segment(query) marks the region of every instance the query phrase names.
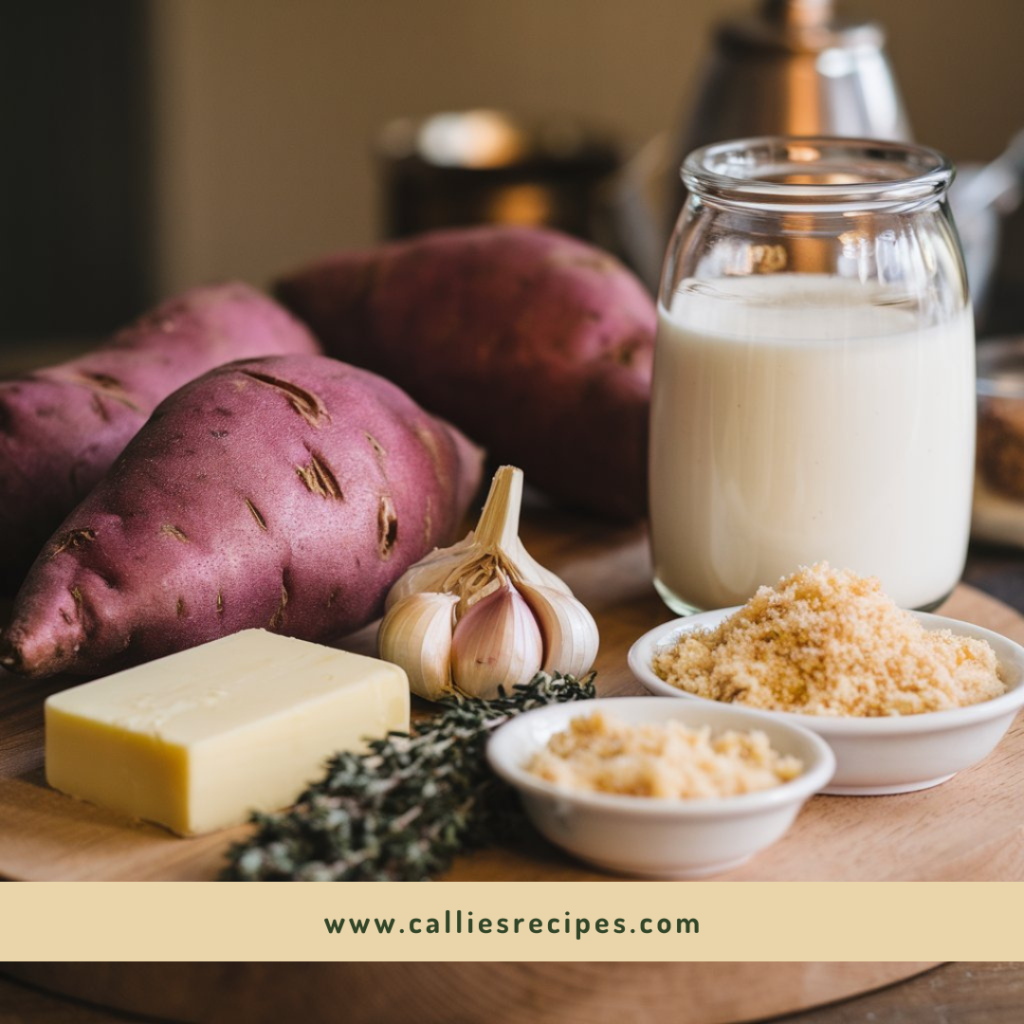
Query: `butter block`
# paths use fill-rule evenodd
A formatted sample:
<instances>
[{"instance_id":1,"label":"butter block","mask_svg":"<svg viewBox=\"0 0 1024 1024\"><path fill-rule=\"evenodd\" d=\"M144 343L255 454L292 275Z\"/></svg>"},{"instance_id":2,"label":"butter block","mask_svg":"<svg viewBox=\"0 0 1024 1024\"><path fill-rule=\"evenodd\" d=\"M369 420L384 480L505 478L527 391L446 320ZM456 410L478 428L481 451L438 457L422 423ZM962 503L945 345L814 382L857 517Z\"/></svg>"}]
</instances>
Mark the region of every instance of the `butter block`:
<instances>
[{"instance_id":1,"label":"butter block","mask_svg":"<svg viewBox=\"0 0 1024 1024\"><path fill-rule=\"evenodd\" d=\"M364 750L366 740L409 729L409 689L405 671L389 663L258 630L249 630L52 695L45 703L46 777L53 788L102 806L160 824L181 835L198 834L241 823L252 810L275 810L293 803L305 786L321 774L326 759L335 752Z\"/></svg>"}]
</instances>

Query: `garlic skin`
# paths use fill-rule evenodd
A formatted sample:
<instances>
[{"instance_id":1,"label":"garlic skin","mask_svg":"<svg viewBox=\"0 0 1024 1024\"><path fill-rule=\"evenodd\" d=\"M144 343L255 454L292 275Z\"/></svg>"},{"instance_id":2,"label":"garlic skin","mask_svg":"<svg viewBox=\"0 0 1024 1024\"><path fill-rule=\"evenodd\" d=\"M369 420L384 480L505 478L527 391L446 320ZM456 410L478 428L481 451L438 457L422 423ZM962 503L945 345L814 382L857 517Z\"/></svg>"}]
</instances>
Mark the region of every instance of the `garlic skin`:
<instances>
[{"instance_id":1,"label":"garlic skin","mask_svg":"<svg viewBox=\"0 0 1024 1024\"><path fill-rule=\"evenodd\" d=\"M387 612L378 637L379 656L406 669L413 693L433 701L449 695L490 698L530 681L539 670L582 676L590 670L598 653L599 637L595 620L562 580L529 556L518 535L523 483L522 470L505 465L497 471L476 529L454 546L436 550L408 569L393 587L386 601Z\"/></svg>"},{"instance_id":2,"label":"garlic skin","mask_svg":"<svg viewBox=\"0 0 1024 1024\"><path fill-rule=\"evenodd\" d=\"M539 564L529 554L517 535L514 550L510 555L517 571L517 579L538 586L542 586L552 590L572 596L570 588L555 574Z\"/></svg>"},{"instance_id":3,"label":"garlic skin","mask_svg":"<svg viewBox=\"0 0 1024 1024\"><path fill-rule=\"evenodd\" d=\"M451 663L454 617L454 608L458 601L457 595L435 592L412 593L395 604L385 616L378 635L378 649L381 658L399 665L406 671L412 691L429 700L436 701L453 694Z\"/></svg>"},{"instance_id":4,"label":"garlic skin","mask_svg":"<svg viewBox=\"0 0 1024 1024\"><path fill-rule=\"evenodd\" d=\"M557 671L579 677L592 667L598 652L599 635L593 618L585 606L571 594L540 586L536 587L521 583L518 589L540 627L544 650L542 670L548 672Z\"/></svg>"},{"instance_id":5,"label":"garlic skin","mask_svg":"<svg viewBox=\"0 0 1024 1024\"><path fill-rule=\"evenodd\" d=\"M393 586L386 597L385 610L389 611L398 602L412 594L427 591L441 592L445 580L451 571L462 562L465 552L472 543L472 532L464 540L448 548L437 549L420 561L411 566Z\"/></svg>"},{"instance_id":6,"label":"garlic skin","mask_svg":"<svg viewBox=\"0 0 1024 1024\"><path fill-rule=\"evenodd\" d=\"M473 604L456 625L451 650L452 674L462 692L478 694L489 691L495 679L501 679L507 691L516 685L528 683L541 668L544 650L542 636L536 620L522 596L506 581L501 587Z\"/></svg>"}]
</instances>

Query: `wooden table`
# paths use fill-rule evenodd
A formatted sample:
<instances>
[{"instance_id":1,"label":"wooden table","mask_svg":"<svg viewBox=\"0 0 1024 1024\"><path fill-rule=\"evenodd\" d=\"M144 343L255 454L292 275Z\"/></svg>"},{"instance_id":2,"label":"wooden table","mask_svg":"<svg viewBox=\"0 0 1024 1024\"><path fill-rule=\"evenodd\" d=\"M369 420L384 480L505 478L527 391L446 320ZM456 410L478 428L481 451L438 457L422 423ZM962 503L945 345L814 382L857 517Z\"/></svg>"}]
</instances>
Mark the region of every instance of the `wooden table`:
<instances>
[{"instance_id":1,"label":"wooden table","mask_svg":"<svg viewBox=\"0 0 1024 1024\"><path fill-rule=\"evenodd\" d=\"M882 1024L933 1024L937 1021L946 1021L950 1024L1019 1024L1024 1003L1024 963L958 963L945 965L903 983L826 1007L776 1019L776 1024L859 1024L872 1021ZM0 977L0 1024L111 1024L149 1021L153 1019L110 1011L52 995Z\"/></svg>"}]
</instances>

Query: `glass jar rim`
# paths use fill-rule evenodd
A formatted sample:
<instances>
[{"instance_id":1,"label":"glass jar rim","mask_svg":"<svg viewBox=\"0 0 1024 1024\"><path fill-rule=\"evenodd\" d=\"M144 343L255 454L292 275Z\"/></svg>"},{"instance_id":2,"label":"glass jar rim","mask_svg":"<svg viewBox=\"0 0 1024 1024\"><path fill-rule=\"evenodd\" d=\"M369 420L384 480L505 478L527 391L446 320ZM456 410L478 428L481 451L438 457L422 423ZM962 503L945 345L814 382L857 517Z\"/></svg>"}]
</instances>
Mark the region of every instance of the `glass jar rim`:
<instances>
[{"instance_id":1,"label":"glass jar rim","mask_svg":"<svg viewBox=\"0 0 1024 1024\"><path fill-rule=\"evenodd\" d=\"M811 211L911 207L941 199L956 174L952 162L938 150L916 144L869 139L822 136L765 136L719 142L696 149L687 156L680 172L688 190L705 200L746 207L770 207L792 211Z\"/></svg>"}]
</instances>

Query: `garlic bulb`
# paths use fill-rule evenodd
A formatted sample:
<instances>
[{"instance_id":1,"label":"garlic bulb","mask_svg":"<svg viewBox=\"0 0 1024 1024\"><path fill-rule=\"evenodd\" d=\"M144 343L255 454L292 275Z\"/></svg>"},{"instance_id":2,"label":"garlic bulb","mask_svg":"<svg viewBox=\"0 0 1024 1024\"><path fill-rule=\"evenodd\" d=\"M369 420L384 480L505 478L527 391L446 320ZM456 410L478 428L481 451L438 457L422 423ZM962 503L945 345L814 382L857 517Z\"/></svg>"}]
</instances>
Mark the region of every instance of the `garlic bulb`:
<instances>
[{"instance_id":1,"label":"garlic bulb","mask_svg":"<svg viewBox=\"0 0 1024 1024\"><path fill-rule=\"evenodd\" d=\"M581 676L591 669L597 654L599 637L593 617L559 577L537 563L527 552L518 535L523 479L522 470L505 465L496 473L476 530L454 546L438 549L408 569L390 591L378 638L379 656L406 669L413 692L432 701L451 695L495 697L500 686L507 692L542 670Z\"/></svg>"}]
</instances>

